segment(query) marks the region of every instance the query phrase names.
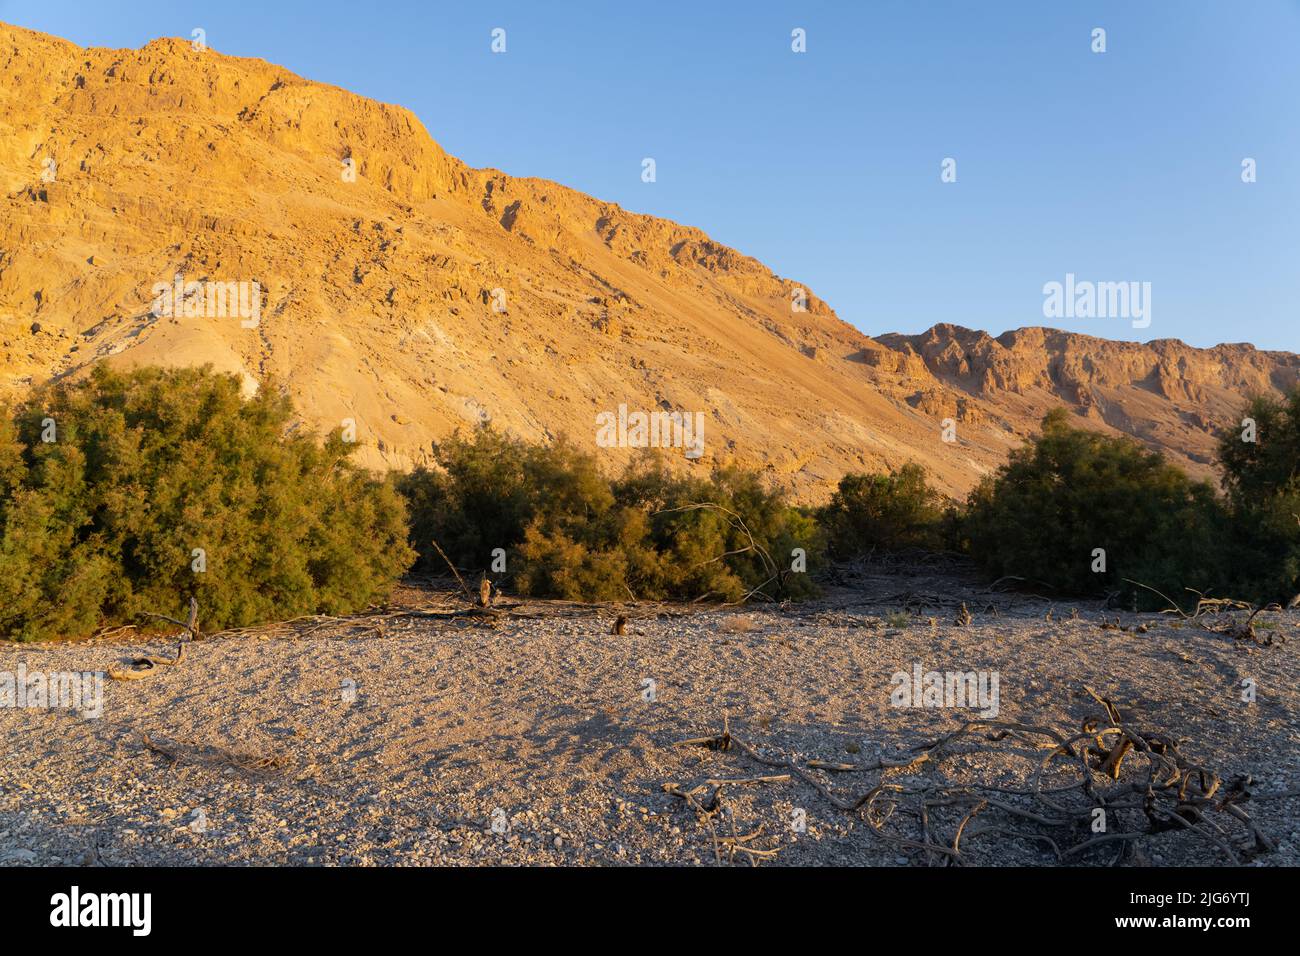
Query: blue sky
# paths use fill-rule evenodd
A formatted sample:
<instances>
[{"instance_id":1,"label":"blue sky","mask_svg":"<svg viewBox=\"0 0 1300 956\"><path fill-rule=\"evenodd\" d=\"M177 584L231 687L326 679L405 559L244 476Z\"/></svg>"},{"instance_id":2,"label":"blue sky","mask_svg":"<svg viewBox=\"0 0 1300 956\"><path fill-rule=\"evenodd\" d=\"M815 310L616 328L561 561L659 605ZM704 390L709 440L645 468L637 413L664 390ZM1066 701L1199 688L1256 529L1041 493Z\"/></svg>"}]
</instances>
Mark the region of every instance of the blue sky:
<instances>
[{"instance_id":1,"label":"blue sky","mask_svg":"<svg viewBox=\"0 0 1300 956\"><path fill-rule=\"evenodd\" d=\"M136 2L126 5L55 0L0 0L0 20L63 36L83 45L136 47L158 36L187 36L198 26L220 52L266 58L305 76L411 108L445 149L471 164L555 180L629 208L695 225L812 289L866 334L919 331L942 320L993 331L1045 323L1115 339L1181 338L1196 345L1249 341L1261 347L1300 350L1300 0L948 2L579 2L246 3ZM1136 330L1124 317L1045 320L1043 286L1069 273L1081 280L1151 282L1151 326ZM791 29L806 29L807 53L791 52ZM505 28L507 53L491 53L491 30ZM642 158L656 159L657 182L641 182ZM957 182L940 182L941 161L956 159ZM1242 183L1241 162L1256 159L1258 182ZM1106 53L1090 50L1095 27L1106 29Z\"/></svg>"}]
</instances>

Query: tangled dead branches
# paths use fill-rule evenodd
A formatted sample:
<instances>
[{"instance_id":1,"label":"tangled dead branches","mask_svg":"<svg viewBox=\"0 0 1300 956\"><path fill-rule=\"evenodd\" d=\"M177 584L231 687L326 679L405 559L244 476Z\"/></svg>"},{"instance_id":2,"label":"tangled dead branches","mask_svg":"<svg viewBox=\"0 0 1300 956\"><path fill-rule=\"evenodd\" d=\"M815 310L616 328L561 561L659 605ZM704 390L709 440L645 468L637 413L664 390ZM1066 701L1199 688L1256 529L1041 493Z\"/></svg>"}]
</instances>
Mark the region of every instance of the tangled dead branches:
<instances>
[{"instance_id":1,"label":"tangled dead branches","mask_svg":"<svg viewBox=\"0 0 1300 956\"><path fill-rule=\"evenodd\" d=\"M189 744L152 738L145 732L141 737L145 750L163 757L168 766L174 767L184 763L196 764L211 769L233 769L254 777L278 776L287 771L290 766L289 758L279 754L263 754L232 749L211 745Z\"/></svg>"},{"instance_id":2,"label":"tangled dead branches","mask_svg":"<svg viewBox=\"0 0 1300 956\"><path fill-rule=\"evenodd\" d=\"M175 657L170 658L159 656L145 655L134 658L124 664L111 665L107 672L108 679L120 681L138 681L155 675L163 668L175 666L185 660L185 643L178 643ZM152 614L150 616L166 620L183 628L192 641L204 637L197 627L198 611L197 599L191 598L188 622L182 622L164 615Z\"/></svg>"},{"instance_id":3,"label":"tangled dead branches","mask_svg":"<svg viewBox=\"0 0 1300 956\"><path fill-rule=\"evenodd\" d=\"M671 782L664 785L664 791L683 800L696 814L697 818L708 830L712 839L715 860L721 864L724 849L729 862L734 862L738 853L744 854L754 866L759 860L775 858L777 850L751 846L752 842L764 833L762 825L748 834L737 834L734 816L729 815L730 835L719 836L713 818L723 811L723 793L725 787L784 782L791 781L789 774L733 779L709 779L691 789L683 789L677 784Z\"/></svg>"},{"instance_id":4,"label":"tangled dead branches","mask_svg":"<svg viewBox=\"0 0 1300 956\"><path fill-rule=\"evenodd\" d=\"M1086 717L1075 732L1000 720L972 720L940 739L914 747L899 757L852 764L773 755L735 735L726 721L721 734L680 741L677 746L697 746L720 752L738 752L755 764L784 771L778 775L730 780L708 780L690 789L671 782L663 790L682 799L712 835L715 855L745 853L753 863L772 854L752 852L745 842L720 838L714 825L730 785L802 781L835 809L861 819L879 839L897 850L917 852L926 865L965 865L988 839L1032 842L1046 849L1062 864L1120 863L1133 859L1141 842L1154 834L1179 830L1203 841L1230 863L1238 865L1277 846L1253 821L1242 806L1250 801L1290 795L1253 793L1249 775L1226 782L1213 770L1188 758L1170 735L1137 727L1109 700L1084 687L1100 710ZM1032 772L1027 787L1015 788L979 783L951 784L941 766L952 756L999 750L1010 755L1032 753ZM824 781L827 774L879 772L879 781L859 796L841 797ZM905 772L928 772L933 779L896 779Z\"/></svg>"},{"instance_id":5,"label":"tangled dead branches","mask_svg":"<svg viewBox=\"0 0 1300 956\"><path fill-rule=\"evenodd\" d=\"M1247 602L1224 598L1207 598L1204 593L1191 588L1184 589L1197 595L1198 600L1191 614L1183 610L1177 603L1158 590L1140 582L1124 579L1130 583L1162 597L1170 606L1160 613L1179 615L1183 620L1193 623L1205 630L1262 646L1271 646L1276 642L1285 643L1285 637L1276 632L1259 633L1255 628L1255 619L1262 611L1269 610L1282 611L1281 607L1277 604L1256 606ZM1240 611L1251 611L1244 623L1231 615ZM1295 606L1299 595L1288 606Z\"/></svg>"}]
</instances>

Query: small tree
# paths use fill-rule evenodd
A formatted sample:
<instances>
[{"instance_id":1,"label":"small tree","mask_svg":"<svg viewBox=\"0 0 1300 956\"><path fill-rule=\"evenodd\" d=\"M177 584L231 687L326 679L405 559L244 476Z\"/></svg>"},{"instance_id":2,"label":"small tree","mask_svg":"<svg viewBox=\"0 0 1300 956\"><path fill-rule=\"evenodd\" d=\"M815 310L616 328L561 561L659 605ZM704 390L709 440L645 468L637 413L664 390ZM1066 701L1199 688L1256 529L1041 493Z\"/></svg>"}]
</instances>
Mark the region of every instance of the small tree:
<instances>
[{"instance_id":1,"label":"small tree","mask_svg":"<svg viewBox=\"0 0 1300 956\"><path fill-rule=\"evenodd\" d=\"M241 396L239 379L207 368L114 370L101 365L79 384L60 383L38 391L0 430L0 633L21 639L85 635L102 623L136 621L148 610L182 617L190 595L199 599L205 629L254 624L309 613L355 611L386 594L414 557L406 546L405 507L394 489L347 464L349 448L336 434L322 445L309 434L289 435L292 412L289 402L267 386L249 401Z\"/></svg>"},{"instance_id":2,"label":"small tree","mask_svg":"<svg viewBox=\"0 0 1300 956\"><path fill-rule=\"evenodd\" d=\"M943 545L944 505L942 496L928 484L925 471L920 465L910 462L890 473L848 474L842 477L828 504L818 512L817 518L826 536L828 550L833 557L845 559L876 551L890 552L913 548L935 550Z\"/></svg>"},{"instance_id":3,"label":"small tree","mask_svg":"<svg viewBox=\"0 0 1300 956\"><path fill-rule=\"evenodd\" d=\"M1250 401L1243 413L1244 427L1226 430L1220 437L1219 452L1231 517L1231 535L1226 544L1230 551L1234 595L1262 602L1270 601L1287 602L1300 591L1300 385L1295 386L1283 400L1260 396Z\"/></svg>"},{"instance_id":4,"label":"small tree","mask_svg":"<svg viewBox=\"0 0 1300 956\"><path fill-rule=\"evenodd\" d=\"M1187 597L1186 587L1209 591L1225 581L1218 543L1225 529L1223 513L1209 484L1191 481L1183 472L1130 438L1108 436L1070 426L1064 410L1055 410L1043 418L1042 434L1014 452L994 476L984 480L969 496L964 526L973 556L995 577L1007 575L1045 583L1067 593L1123 592L1158 604L1163 602L1127 581L1139 581L1176 599Z\"/></svg>"}]
</instances>

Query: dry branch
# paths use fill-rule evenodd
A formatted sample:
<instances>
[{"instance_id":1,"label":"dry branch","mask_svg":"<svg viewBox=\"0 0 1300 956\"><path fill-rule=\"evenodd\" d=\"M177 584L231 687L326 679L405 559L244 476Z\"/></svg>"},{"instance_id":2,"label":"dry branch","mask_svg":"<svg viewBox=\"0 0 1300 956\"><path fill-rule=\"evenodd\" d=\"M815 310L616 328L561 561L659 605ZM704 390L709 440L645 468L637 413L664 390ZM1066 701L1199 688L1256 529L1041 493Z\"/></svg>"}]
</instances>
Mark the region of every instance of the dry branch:
<instances>
[{"instance_id":1,"label":"dry branch","mask_svg":"<svg viewBox=\"0 0 1300 956\"><path fill-rule=\"evenodd\" d=\"M715 503L707 502L699 502L655 511L652 515L702 510L713 510L723 515L733 529L744 535L748 543L746 547L728 551L696 565L692 570L740 554L751 553L757 555L762 561L767 578L763 582L736 601L728 604L743 604L756 595L762 594L765 587L776 581L779 586L783 586L784 575L767 550L757 543L741 516L733 511Z\"/></svg>"},{"instance_id":2,"label":"dry branch","mask_svg":"<svg viewBox=\"0 0 1300 956\"><path fill-rule=\"evenodd\" d=\"M160 669L175 666L185 659L185 643L178 642L175 657L144 655L132 659L124 664L120 663L110 666L107 672L108 679L120 681L136 681L145 679L159 673ZM182 622L165 615L150 613L146 616L159 618L182 627L191 640L198 640L204 638L198 627L198 601L191 596L188 622ZM178 638L186 636L182 633Z\"/></svg>"},{"instance_id":3,"label":"dry branch","mask_svg":"<svg viewBox=\"0 0 1300 956\"><path fill-rule=\"evenodd\" d=\"M134 658L125 664L115 664L110 666L107 672L108 679L122 681L138 681L155 675L162 668L173 666L182 662L185 656L184 643L178 643L176 656L172 658L146 655Z\"/></svg>"},{"instance_id":4,"label":"dry branch","mask_svg":"<svg viewBox=\"0 0 1300 956\"><path fill-rule=\"evenodd\" d=\"M211 745L186 744L172 741L164 742L145 733L142 737L142 742L147 751L163 756L171 767L186 761L212 769L234 769L252 776L261 777L282 774L290 765L290 761L284 755L255 753Z\"/></svg>"},{"instance_id":5,"label":"dry branch","mask_svg":"<svg viewBox=\"0 0 1300 956\"><path fill-rule=\"evenodd\" d=\"M435 539L431 539L431 544L451 570L468 600L473 603L475 598L463 579L458 570L438 544Z\"/></svg>"},{"instance_id":6,"label":"dry branch","mask_svg":"<svg viewBox=\"0 0 1300 956\"><path fill-rule=\"evenodd\" d=\"M145 616L161 619L185 629L191 640L201 640L204 636L197 627L198 611L198 603L196 598L191 597L188 621L183 622L169 616L146 611Z\"/></svg>"},{"instance_id":7,"label":"dry branch","mask_svg":"<svg viewBox=\"0 0 1300 956\"><path fill-rule=\"evenodd\" d=\"M1262 635L1255 630L1254 619L1263 610L1282 610L1278 605L1256 605L1244 601L1227 598L1207 598L1204 593L1191 588L1185 588L1198 597L1194 611L1188 614L1174 601L1162 592L1143 583L1129 579L1123 580L1156 594L1171 605L1160 613L1177 614L1183 619L1194 623L1201 629L1263 646L1271 646L1277 641L1285 642L1285 638L1273 631ZM1242 623L1231 617L1225 622L1212 624L1206 622L1205 618L1214 618L1237 611L1250 611L1249 617ZM1300 598L1298 594L1287 607L1295 606Z\"/></svg>"},{"instance_id":8,"label":"dry branch","mask_svg":"<svg viewBox=\"0 0 1300 956\"><path fill-rule=\"evenodd\" d=\"M1178 829L1200 839L1235 864L1275 849L1276 841L1260 829L1241 806L1251 799L1285 798L1295 793L1252 794L1249 777L1237 778L1225 787L1219 774L1185 756L1171 734L1146 730L1134 725L1114 702L1085 686L1099 711L1084 718L1077 732L1000 720L972 720L934 741L913 747L910 755L860 765L768 754L735 734L725 719L722 733L679 741L677 745L738 753L755 764L787 771L778 775L735 779L710 779L688 791L672 783L664 789L684 799L708 825L722 807L724 785L753 781L778 784L797 780L813 788L832 807L861 819L879 839L897 851L919 851L927 865L964 865L971 849L995 837L1035 842L1049 848L1058 862L1088 862L1096 850L1114 847L1117 851L1099 862L1117 865L1152 835ZM948 783L941 764L955 754L995 750L1008 744L1038 752L1027 790L980 783L957 785ZM880 772L880 780L858 797L833 791L815 772ZM1069 784L1046 786L1049 774L1073 777ZM734 848L713 832L715 854ZM907 772L909 786L891 778Z\"/></svg>"}]
</instances>

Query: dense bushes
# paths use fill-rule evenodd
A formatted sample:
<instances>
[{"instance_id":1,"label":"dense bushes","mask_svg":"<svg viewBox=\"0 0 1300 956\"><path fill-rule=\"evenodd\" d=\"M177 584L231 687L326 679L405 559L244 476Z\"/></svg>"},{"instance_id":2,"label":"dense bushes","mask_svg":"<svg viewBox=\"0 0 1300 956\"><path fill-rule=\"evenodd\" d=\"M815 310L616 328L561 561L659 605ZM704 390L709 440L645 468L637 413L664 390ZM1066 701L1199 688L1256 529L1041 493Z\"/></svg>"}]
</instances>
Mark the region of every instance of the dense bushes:
<instances>
[{"instance_id":1,"label":"dense bushes","mask_svg":"<svg viewBox=\"0 0 1300 956\"><path fill-rule=\"evenodd\" d=\"M441 558L431 545L435 540L458 567L484 570L522 594L587 600L660 599L664 598L737 600L758 587L771 596L801 595L813 590L806 573L792 572L792 550L802 548L815 562L819 547L814 521L764 486L755 474L724 468L705 478L673 475L661 458L648 454L614 481L602 476L594 457L561 440L549 446L531 445L481 426L470 437L456 436L434 449L439 470L421 468L399 481L412 513L412 541L428 571L441 572Z\"/></svg>"},{"instance_id":2,"label":"dense bushes","mask_svg":"<svg viewBox=\"0 0 1300 956\"><path fill-rule=\"evenodd\" d=\"M927 483L925 472L919 465L909 462L896 471L884 474L848 474L841 479L828 504L818 511L817 520L824 532L829 554L838 559L847 559L878 551L889 552L910 549L938 550L944 545L945 513L943 496Z\"/></svg>"},{"instance_id":3,"label":"dense bushes","mask_svg":"<svg viewBox=\"0 0 1300 956\"><path fill-rule=\"evenodd\" d=\"M1221 436L1219 448L1232 531L1227 543L1233 593L1260 601L1286 602L1300 592L1300 385L1283 400L1257 398L1245 409L1242 428L1229 430Z\"/></svg>"},{"instance_id":4,"label":"dense bushes","mask_svg":"<svg viewBox=\"0 0 1300 956\"><path fill-rule=\"evenodd\" d=\"M1257 399L1246 410L1249 427L1222 436L1223 496L1135 442L1072 428L1063 410L1047 415L1038 435L975 489L960 510L929 486L919 465L886 474L847 475L815 514L792 506L753 472L722 467L707 475L676 472L651 452L611 479L593 457L564 440L536 446L483 427L435 446L436 463L388 483L350 466L342 438L291 434L289 404L269 387L245 401L236 378L201 369L116 372L100 366L83 383L47 386L11 416L0 416L0 636L22 639L84 635L105 624L140 620L147 610L179 616L193 594L208 630L317 612L346 613L382 597L414 559L438 575L446 570L435 540L459 568L481 570L519 594L586 600L665 599L737 601L757 590L775 598L812 594L811 574L823 553L837 559L908 549L966 550L993 577L1014 576L1070 594L1116 594L1163 606L1163 600L1129 582L1138 581L1182 601L1197 591L1260 601L1286 601L1300 589L1300 387L1285 400Z\"/></svg>"},{"instance_id":5,"label":"dense bushes","mask_svg":"<svg viewBox=\"0 0 1300 956\"><path fill-rule=\"evenodd\" d=\"M316 612L340 613L356 610L385 594L415 556L407 547L404 503L392 488L347 464L348 447L335 435L322 445L307 435L288 436L291 406L267 387L251 401L241 398L239 379L202 369L114 371L100 365L82 383L55 385L37 393L13 416L0 416L0 636L22 639L86 635L102 624L138 620L146 610L180 616L191 595L199 599L204 629L238 626Z\"/></svg>"},{"instance_id":6,"label":"dense bushes","mask_svg":"<svg viewBox=\"0 0 1300 956\"><path fill-rule=\"evenodd\" d=\"M1224 582L1218 541L1224 530L1224 517L1210 485L1196 482L1133 439L1112 437L1071 427L1063 410L1055 410L1044 419L1042 434L1011 454L1007 463L970 493L963 527L971 552L992 577L1014 576L1076 594L1134 593L1133 579L1172 595L1186 596L1185 586L1208 590Z\"/></svg>"},{"instance_id":7,"label":"dense bushes","mask_svg":"<svg viewBox=\"0 0 1300 956\"><path fill-rule=\"evenodd\" d=\"M971 492L962 510L946 509L918 466L909 465L890 475L845 475L829 503L817 513L832 557L846 558L876 550L941 547L968 552L992 578L1017 577L1032 585L1045 584L1061 595L1111 595L1145 607L1166 607L1168 602L1151 588L1186 606L1194 605L1197 593L1263 603L1288 601L1300 591L1300 389L1299 385L1284 399L1256 398L1245 409L1242 427L1225 432L1218 445L1224 494L1190 477L1132 438L1108 436L1070 426L1064 409L1047 414L1040 434L1012 453L1006 463Z\"/></svg>"},{"instance_id":8,"label":"dense bushes","mask_svg":"<svg viewBox=\"0 0 1300 956\"><path fill-rule=\"evenodd\" d=\"M535 520L549 531L562 533L604 516L613 504L608 482L597 472L593 459L581 455L563 438L550 446L534 445L502 435L488 427L480 427L469 437L457 434L434 448L438 469L420 468L399 479L399 487L410 503L412 541L420 555L421 567L441 574L446 568L430 544L434 539L456 563L468 568L489 566L493 548L516 548Z\"/></svg>"},{"instance_id":9,"label":"dense bushes","mask_svg":"<svg viewBox=\"0 0 1300 956\"><path fill-rule=\"evenodd\" d=\"M679 598L737 600L776 574L777 581L764 589L768 594L785 597L804 597L814 590L806 571L814 571L823 548L815 520L802 510L788 505L781 494L768 490L757 473L735 468L721 468L708 477L671 477L660 459L649 457L631 468L613 487L616 500L648 517L648 528L643 543L659 560L645 566L643 580L652 593ZM795 549L801 549L806 557L806 570L793 571Z\"/></svg>"}]
</instances>

